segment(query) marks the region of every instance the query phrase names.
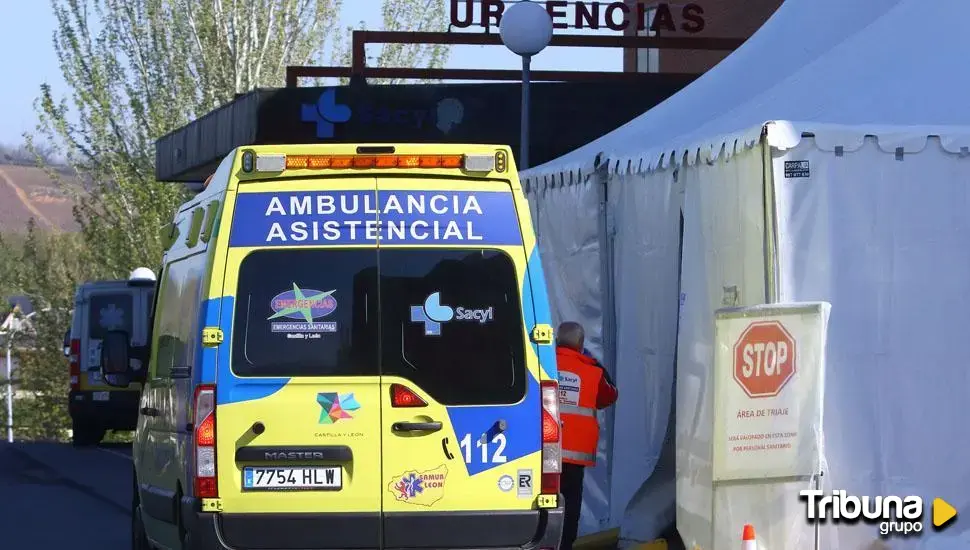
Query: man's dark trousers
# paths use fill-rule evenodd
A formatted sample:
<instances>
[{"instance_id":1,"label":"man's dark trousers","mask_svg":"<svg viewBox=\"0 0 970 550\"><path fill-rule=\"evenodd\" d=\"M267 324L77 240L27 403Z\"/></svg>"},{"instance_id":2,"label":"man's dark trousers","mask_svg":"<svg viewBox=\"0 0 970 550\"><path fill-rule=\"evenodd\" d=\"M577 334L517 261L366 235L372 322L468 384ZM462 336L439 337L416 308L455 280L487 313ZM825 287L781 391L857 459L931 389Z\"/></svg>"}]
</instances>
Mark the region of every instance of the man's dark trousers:
<instances>
[{"instance_id":1,"label":"man's dark trousers","mask_svg":"<svg viewBox=\"0 0 970 550\"><path fill-rule=\"evenodd\" d=\"M563 532L560 550L572 550L578 531L578 526L582 504L583 482L585 467L578 464L562 463L561 490L565 503Z\"/></svg>"}]
</instances>

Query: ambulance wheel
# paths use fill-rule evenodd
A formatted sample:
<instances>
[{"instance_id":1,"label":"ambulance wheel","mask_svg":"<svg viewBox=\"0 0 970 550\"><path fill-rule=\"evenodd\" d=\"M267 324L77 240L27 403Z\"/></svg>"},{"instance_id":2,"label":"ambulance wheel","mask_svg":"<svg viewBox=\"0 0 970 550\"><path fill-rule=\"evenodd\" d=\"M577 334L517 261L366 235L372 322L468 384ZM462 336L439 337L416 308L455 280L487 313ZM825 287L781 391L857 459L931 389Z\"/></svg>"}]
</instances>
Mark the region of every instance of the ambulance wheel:
<instances>
[{"instance_id":1,"label":"ambulance wheel","mask_svg":"<svg viewBox=\"0 0 970 550\"><path fill-rule=\"evenodd\" d=\"M183 517L181 513L179 513L177 519L178 532L182 550L194 550L193 541L193 536L191 531L187 530L183 524ZM182 502L182 492L180 486L176 493L176 502Z\"/></svg>"},{"instance_id":2,"label":"ambulance wheel","mask_svg":"<svg viewBox=\"0 0 970 550\"><path fill-rule=\"evenodd\" d=\"M131 546L132 550L153 550L148 538L143 521L140 507L136 504L132 513L132 522L131 529L132 541Z\"/></svg>"}]
</instances>

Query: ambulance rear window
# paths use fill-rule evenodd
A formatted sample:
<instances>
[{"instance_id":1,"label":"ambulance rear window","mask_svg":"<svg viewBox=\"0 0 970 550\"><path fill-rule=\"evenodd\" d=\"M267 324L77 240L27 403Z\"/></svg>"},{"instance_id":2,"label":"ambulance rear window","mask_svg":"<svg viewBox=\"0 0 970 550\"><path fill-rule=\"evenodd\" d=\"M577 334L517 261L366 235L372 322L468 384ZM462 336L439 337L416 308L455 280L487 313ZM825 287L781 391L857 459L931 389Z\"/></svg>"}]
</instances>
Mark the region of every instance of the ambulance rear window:
<instances>
[{"instance_id":1,"label":"ambulance rear window","mask_svg":"<svg viewBox=\"0 0 970 550\"><path fill-rule=\"evenodd\" d=\"M101 340L109 330L120 330L132 335L133 303L133 295L126 293L114 293L110 294L95 294L90 296L89 307L88 338Z\"/></svg>"},{"instance_id":2,"label":"ambulance rear window","mask_svg":"<svg viewBox=\"0 0 970 550\"><path fill-rule=\"evenodd\" d=\"M524 398L526 386L525 344L518 280L512 258L499 250L482 250L429 248L425 249L382 249L380 253L381 337L381 374L399 376L413 382L438 402L445 405L513 404Z\"/></svg>"},{"instance_id":3,"label":"ambulance rear window","mask_svg":"<svg viewBox=\"0 0 970 550\"><path fill-rule=\"evenodd\" d=\"M240 265L232 335L232 371L238 376L269 377L319 376L400 376L410 381L443 405L511 404L522 400L526 390L525 343L518 279L512 259L502 251L483 249L411 248L403 249L348 248L259 250L248 255Z\"/></svg>"},{"instance_id":4,"label":"ambulance rear window","mask_svg":"<svg viewBox=\"0 0 970 550\"><path fill-rule=\"evenodd\" d=\"M246 256L240 265L233 329L232 368L236 375L265 377L378 375L377 346L377 254L374 248L359 249L299 250L260 250Z\"/></svg>"}]
</instances>

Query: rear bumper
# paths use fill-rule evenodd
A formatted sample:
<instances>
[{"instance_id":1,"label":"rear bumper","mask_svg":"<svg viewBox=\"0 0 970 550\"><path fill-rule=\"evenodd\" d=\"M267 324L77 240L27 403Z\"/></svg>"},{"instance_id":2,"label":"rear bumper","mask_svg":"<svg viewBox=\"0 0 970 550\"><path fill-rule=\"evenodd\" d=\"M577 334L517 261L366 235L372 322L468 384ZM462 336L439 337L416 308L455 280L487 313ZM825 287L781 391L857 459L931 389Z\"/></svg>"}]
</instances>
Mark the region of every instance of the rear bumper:
<instances>
[{"instance_id":1,"label":"rear bumper","mask_svg":"<svg viewBox=\"0 0 970 550\"><path fill-rule=\"evenodd\" d=\"M137 424L138 410L140 399L140 391L117 390L102 392L84 390L84 391L70 391L68 405L69 413L73 420L79 423L95 425L108 429L121 430L134 430ZM96 401L93 396L98 393L108 393L108 401Z\"/></svg>"},{"instance_id":2,"label":"rear bumper","mask_svg":"<svg viewBox=\"0 0 970 550\"><path fill-rule=\"evenodd\" d=\"M383 533L386 540L395 536L395 531L409 525L408 546L381 543L381 515L375 514L224 514L183 510L183 520L191 536L191 545L184 550L316 549L397 550L554 550L558 548L563 526L563 508L513 513L479 512L457 513L453 512L409 514L396 518L392 515L385 516ZM535 533L531 541L523 545L502 545L502 538L508 536L510 522L523 527L527 524L535 526ZM490 530L470 535L470 531L458 532L444 526L466 527L477 531L487 526ZM449 539L476 540L475 546L447 544ZM413 533L422 533L423 538L416 540Z\"/></svg>"}]
</instances>

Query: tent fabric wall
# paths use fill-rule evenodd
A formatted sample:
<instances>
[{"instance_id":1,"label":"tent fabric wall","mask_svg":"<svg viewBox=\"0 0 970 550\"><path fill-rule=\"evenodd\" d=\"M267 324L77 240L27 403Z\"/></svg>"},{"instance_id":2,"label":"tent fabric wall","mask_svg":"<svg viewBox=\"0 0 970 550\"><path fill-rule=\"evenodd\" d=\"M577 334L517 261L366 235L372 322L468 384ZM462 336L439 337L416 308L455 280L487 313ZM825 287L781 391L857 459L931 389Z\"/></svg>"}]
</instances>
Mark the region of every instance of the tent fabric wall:
<instances>
[{"instance_id":1,"label":"tent fabric wall","mask_svg":"<svg viewBox=\"0 0 970 550\"><path fill-rule=\"evenodd\" d=\"M970 208L969 129L840 126L781 122L769 126L760 144L705 162L631 175L610 175L607 186L614 235L617 338L617 377L622 396L617 405L613 449L601 449L600 465L588 475L581 534L620 524L623 539L649 540L663 527L664 509L669 503L657 464L662 446L663 390L673 384L671 361L662 357L666 328L676 326L668 276L676 271L676 227L682 187L684 223L676 392L676 468L677 526L687 546L719 550L736 544L738 526L753 521L768 548L805 547L815 536L804 521L804 505L795 496L808 482L753 486L724 486L714 490L711 481L713 312L720 307L763 303L766 299L765 184L772 183L776 202L778 301L827 301L833 304L826 361L825 490L844 489L854 494L918 493L928 501L942 495L959 509L970 506L970 499L951 488L970 485L970 467L949 459L966 453L970 427L948 422L937 424L906 407L906 402L934 400L934 417L959 418L970 376L965 369L944 367L962 364L961 342L970 320L970 261L961 251L970 238L970 225L964 213ZM576 317L594 334L602 324L597 181L530 190L556 321ZM874 526L827 526L822 531L822 548L856 550L872 542L878 534ZM953 544L970 544L970 529L958 526L899 548L954 548ZM785 178L785 160L809 160L809 178ZM763 169L768 143L783 143L790 150L771 149L769 182ZM612 457L612 484L606 482L603 464ZM649 398L629 399L639 384ZM935 452L943 440L949 443L945 452Z\"/></svg>"},{"instance_id":2,"label":"tent fabric wall","mask_svg":"<svg viewBox=\"0 0 970 550\"><path fill-rule=\"evenodd\" d=\"M587 472L581 535L623 525L621 536L635 540L653 539L673 521L673 460L663 472L655 472L662 453L671 411L678 305L681 192L671 173L633 177L617 176L605 184L609 224L601 224L600 205L604 184L594 177L577 184L531 186L527 193L535 222L555 321L578 320L587 328L591 351L600 358L608 354L600 337L604 323L603 300L600 275L602 262L612 262L615 275L616 363L614 376L622 395L615 408L599 413L602 427L598 464ZM607 225L612 228L612 257L608 259L601 246Z\"/></svg>"},{"instance_id":3,"label":"tent fabric wall","mask_svg":"<svg viewBox=\"0 0 970 550\"><path fill-rule=\"evenodd\" d=\"M569 320L581 322L586 330L587 347L598 357L602 357L602 303L600 283L600 237L598 183L592 178L582 182L570 185L546 185L530 188L528 193L548 287L551 311L555 324Z\"/></svg>"},{"instance_id":4,"label":"tent fabric wall","mask_svg":"<svg viewBox=\"0 0 970 550\"><path fill-rule=\"evenodd\" d=\"M970 325L970 256L966 252L970 237L970 155L950 153L940 140L911 132L911 141L924 143L916 152L897 157L891 147L873 137L842 150L842 156L833 153L834 140L805 138L798 146L774 158L779 238L779 288L781 301L823 300L832 303L826 362L825 405L825 490L843 489L854 495L918 495L924 498L926 516L933 497L942 497L959 510L970 508L970 462L954 458L970 455L970 424L956 420L964 417L970 378L964 345ZM876 525L840 525L823 528L821 548L856 550L879 536ZM970 525L957 523L940 533L930 533L892 548L970 548ZM809 160L809 178L784 178L784 161ZM949 144L970 134L969 128L961 135L943 136ZM730 509L735 523L743 521L733 502Z\"/></svg>"},{"instance_id":5,"label":"tent fabric wall","mask_svg":"<svg viewBox=\"0 0 970 550\"><path fill-rule=\"evenodd\" d=\"M616 381L621 395L613 410L612 480L610 524L621 526L621 537L633 540L650 540L673 522L674 470L657 471L670 416L673 392L678 303L681 190L670 173L631 175L608 178L607 189L610 225L613 229L613 250L616 333ZM652 490L643 490L649 478Z\"/></svg>"},{"instance_id":6,"label":"tent fabric wall","mask_svg":"<svg viewBox=\"0 0 970 550\"><path fill-rule=\"evenodd\" d=\"M927 128L836 128L817 125L789 151L772 150L771 175L777 220L779 302L826 301L832 303L826 359L823 490L843 489L854 495L921 495L927 504L940 495L959 508L970 506L970 499L958 489L970 485L970 465L951 460L970 452L970 425L946 422L933 424L932 418L960 418L970 378L962 366L964 353L959 344L970 325L970 258L960 252L970 240L970 225L965 214L970 206L970 157L955 144L966 143L970 128L927 139ZM713 314L720 306L761 304L765 297L765 254L762 162L764 149L761 145L731 157L677 169L685 187L682 299L677 372L677 525L686 545L715 550L734 547L741 524L754 523L764 548L803 548L814 544L814 530L804 521L805 507L796 494L811 482L712 485L711 479ZM866 548L879 537L877 525L827 524L821 528L821 548L852 550ZM893 548L958 548L970 544L970 528L958 524L943 532L918 539L893 541ZM785 177L784 162L809 161L808 178ZM912 403L933 403L933 413L913 413Z\"/></svg>"},{"instance_id":7,"label":"tent fabric wall","mask_svg":"<svg viewBox=\"0 0 970 550\"><path fill-rule=\"evenodd\" d=\"M599 214L602 184L594 177L568 184L552 183L528 186L527 192L538 240L543 267L546 275L552 317L556 325L567 320L580 322L586 331L587 347L596 357L602 358L604 353L602 337L603 309L601 282L601 269L604 261L601 255L601 236L602 226ZM612 434L612 425L604 424L599 441L597 467L589 468L585 477L583 510L580 525L580 535L597 532L608 526L610 515L610 490L608 472L611 455L608 445Z\"/></svg>"},{"instance_id":8,"label":"tent fabric wall","mask_svg":"<svg viewBox=\"0 0 970 550\"><path fill-rule=\"evenodd\" d=\"M758 148L730 158L725 156L718 163L629 176L615 175L607 179L606 192L614 255L616 339L616 379L621 394L611 424L604 415L598 465L587 473L581 535L620 525L623 539L642 541L654 538L673 521L674 480L672 449L664 468L658 469L669 424L674 381L674 355L677 347L680 221L685 186L695 186L694 215L685 212L685 255L688 245L688 232L702 228L706 245L699 248L711 257L697 265L684 260L684 278L703 276L713 267L716 281L725 283L710 293L719 304L732 305L760 303L764 300L764 270L760 237L763 233L762 158ZM600 262L605 261L600 247L599 180L590 177L580 184L530 186L528 196L536 224L555 323L568 319L580 320L591 334L593 353L602 354L599 336L603 323ZM732 179L715 185L700 185L702 179L725 169ZM699 399L710 399L705 390L687 401L692 407L705 406ZM701 303L687 285L684 290L685 304ZM715 265L725 252L730 261L722 266ZM684 417L691 421L696 417L693 408ZM710 525L710 504L703 513ZM685 401L678 402L678 416Z\"/></svg>"},{"instance_id":9,"label":"tent fabric wall","mask_svg":"<svg viewBox=\"0 0 970 550\"><path fill-rule=\"evenodd\" d=\"M700 163L675 169L685 188L683 254L682 258L680 324L678 339L676 416L676 473L677 527L688 549L695 544L707 550L712 548L713 503L712 468L713 390L711 380L714 344L713 312L720 307L754 305L765 302L763 149L756 146L732 157L722 157L714 164Z\"/></svg>"}]
</instances>

